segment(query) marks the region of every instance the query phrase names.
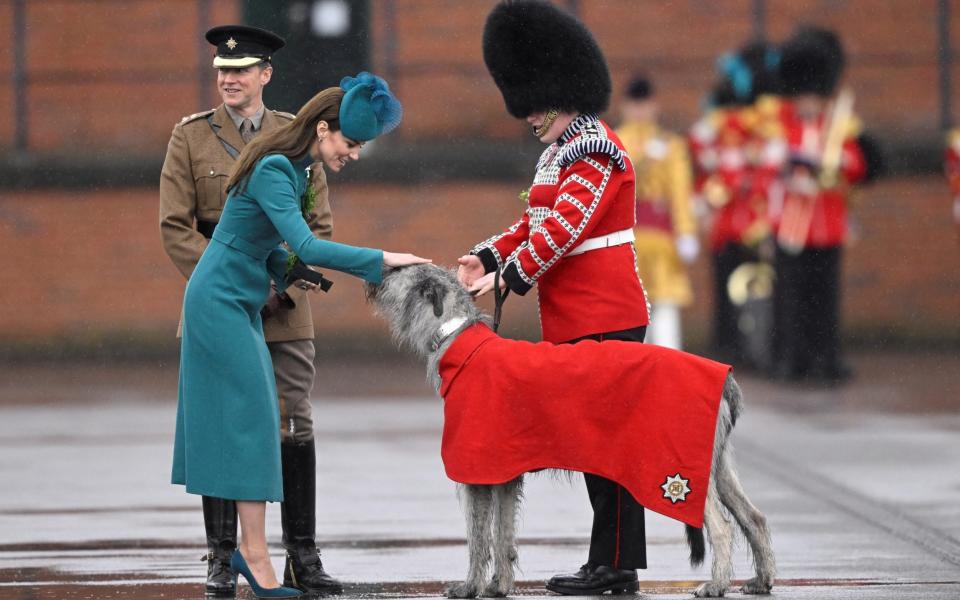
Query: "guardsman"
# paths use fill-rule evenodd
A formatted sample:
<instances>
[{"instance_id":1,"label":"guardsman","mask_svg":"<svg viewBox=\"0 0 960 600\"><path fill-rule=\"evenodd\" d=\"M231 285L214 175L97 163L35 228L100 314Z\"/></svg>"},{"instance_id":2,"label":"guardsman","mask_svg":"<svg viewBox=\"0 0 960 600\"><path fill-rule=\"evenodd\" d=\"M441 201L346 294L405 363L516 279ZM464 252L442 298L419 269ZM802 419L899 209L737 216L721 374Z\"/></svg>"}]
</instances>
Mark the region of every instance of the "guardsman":
<instances>
[{"instance_id":1,"label":"guardsman","mask_svg":"<svg viewBox=\"0 0 960 600\"><path fill-rule=\"evenodd\" d=\"M960 128L955 128L948 133L944 167L946 176L948 180L953 199L953 218L956 225L958 234L960 234Z\"/></svg>"},{"instance_id":2,"label":"guardsman","mask_svg":"<svg viewBox=\"0 0 960 600\"><path fill-rule=\"evenodd\" d=\"M635 242L639 271L652 308L646 342L677 349L682 345L680 310L692 302L692 290L687 268L695 259L700 249L692 199L691 167L685 139L660 127L658 123L658 108L652 83L646 77L637 77L627 85L622 103L623 122L616 132L632 160L636 173L636 211Z\"/></svg>"},{"instance_id":3,"label":"guardsman","mask_svg":"<svg viewBox=\"0 0 960 600\"><path fill-rule=\"evenodd\" d=\"M784 135L788 145L788 159L783 181L784 191L781 203L772 207L776 240L775 333L775 373L779 378L838 384L850 375L841 358L840 337L840 273L842 250L847 239L848 213L852 187L875 174L879 167L878 154L869 139L862 136L859 123L852 110L853 97L848 89L836 94L846 59L839 39L833 31L816 28L801 28L783 44L779 70L786 98L782 114Z\"/></svg>"},{"instance_id":4,"label":"guardsman","mask_svg":"<svg viewBox=\"0 0 960 600\"><path fill-rule=\"evenodd\" d=\"M538 163L523 216L510 229L475 246L469 255L460 258L459 278L473 293L482 294L494 288L497 271L502 270L501 285L521 295L537 287L543 340L554 343L576 343L584 340L642 342L649 321L645 295L636 267L633 229L635 222L635 170L619 138L599 116L608 106L612 85L605 57L589 30L575 17L546 1L512 0L499 3L488 16L483 39L484 60L505 101L509 114L530 124L532 134L546 145ZM551 591L572 596L638 590L637 568L646 568L644 509L620 484L587 472L584 476L594 516L588 561L576 573L553 576L545 586ZM603 411L603 398L582 398Z\"/></svg>"},{"instance_id":5,"label":"guardsman","mask_svg":"<svg viewBox=\"0 0 960 600\"><path fill-rule=\"evenodd\" d=\"M185 117L173 130L162 171L160 186L160 230L165 250L184 277L189 278L206 247L223 209L228 179L236 158L248 142L261 132L281 127L295 116L265 108L261 94L273 75L271 56L284 45L284 40L271 32L247 26L231 25L216 27L206 33L206 39L217 48L212 66L217 70L217 86L223 102L217 108ZM283 585L313 592L340 593L342 585L325 573L315 541L316 506L315 451L310 396L314 378L314 327L306 290L291 286L286 293L272 293L262 311L264 332L273 363L277 384L285 503L281 507L284 546L287 552ZM237 543L236 507L233 501L203 496L203 510L208 550L207 593L215 595L235 594L234 576L229 562ZM311 177L318 201L307 222L316 236L329 239L333 228L323 167L314 164Z\"/></svg>"},{"instance_id":6,"label":"guardsman","mask_svg":"<svg viewBox=\"0 0 960 600\"><path fill-rule=\"evenodd\" d=\"M691 127L689 140L695 177L696 205L709 224L709 242L714 274L713 346L717 357L738 366L761 367L769 353L769 316L764 316L763 304L751 306L731 292L731 280L742 279L734 273L752 273L758 284L751 288L760 291L770 269L764 266L764 242L769 239L768 199L773 192L785 157L785 144L778 128L769 124L779 125L779 105L775 95L779 89L776 67L779 57L777 49L765 41L753 41L734 52L723 55L717 62L721 77L711 93L709 111Z\"/></svg>"}]
</instances>

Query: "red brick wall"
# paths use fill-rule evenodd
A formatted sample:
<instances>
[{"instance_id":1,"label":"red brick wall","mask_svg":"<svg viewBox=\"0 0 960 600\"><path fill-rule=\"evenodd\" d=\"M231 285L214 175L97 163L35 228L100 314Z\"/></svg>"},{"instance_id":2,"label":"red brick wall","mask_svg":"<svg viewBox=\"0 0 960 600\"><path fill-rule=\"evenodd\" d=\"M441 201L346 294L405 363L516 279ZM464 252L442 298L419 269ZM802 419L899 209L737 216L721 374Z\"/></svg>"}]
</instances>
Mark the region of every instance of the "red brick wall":
<instances>
[{"instance_id":1,"label":"red brick wall","mask_svg":"<svg viewBox=\"0 0 960 600\"><path fill-rule=\"evenodd\" d=\"M209 106L209 100L199 98L197 78L198 48L204 32L199 30L198 3L194 0L169 0L162 2L142 0L26 0L25 62L28 77L26 126L29 133L28 146L31 151L61 155L93 150L109 155L132 153L143 156L162 156L172 127L183 116ZM2 1L0 9L0 77L5 82L0 88L0 151L11 149L15 116L12 93L13 45L12 2ZM231 1L211 2L210 21L216 23L240 20L239 3ZM210 93L215 96L215 71L209 68Z\"/></svg>"},{"instance_id":2,"label":"red brick wall","mask_svg":"<svg viewBox=\"0 0 960 600\"><path fill-rule=\"evenodd\" d=\"M196 0L27 0L27 52L30 149L43 153L67 153L92 149L104 154L161 157L172 125L182 116L204 109L216 95L212 70L206 99L198 92L197 73L206 66L211 48L201 51ZM398 134L415 138L444 138L449 136L524 137L527 132L505 114L501 99L482 63L480 39L485 16L494 1L430 0L395 0L395 21L388 21L387 2L371 0L373 67L382 74L395 64L394 86L405 103L406 119ZM782 39L799 23L816 23L838 29L850 54L848 80L857 93L857 108L868 125L891 137L936 136L939 112L937 82L937 0L767 0L767 29L772 39ZM609 59L617 90L633 70L646 69L656 80L668 123L678 129L689 126L712 79L716 56L748 39L752 31L752 0L672 0L592 0L578 2L580 15L595 33ZM0 78L10 82L12 65L12 2L0 0L0 57ZM13 137L12 85L2 85L0 93L0 152L9 148ZM211 1L210 23L236 22L243 13L238 0ZM960 31L960 0L952 0L952 32ZM391 61L387 54L388 28L396 38L396 54ZM954 98L960 98L960 72L954 72ZM283 86L282 72L272 85Z\"/></svg>"},{"instance_id":3,"label":"red brick wall","mask_svg":"<svg viewBox=\"0 0 960 600\"><path fill-rule=\"evenodd\" d=\"M937 0L794 0L766 0L767 34L772 40L784 40L799 23L832 27L840 33L848 54L848 82L857 93L857 108L869 126L881 129L889 136L932 135L937 131L939 110L937 80ZM684 129L695 118L705 92L714 78L714 62L720 54L736 47L752 35L753 2L748 0L682 1L592 0L578 2L580 16L595 34L610 64L615 90L620 90L633 71L643 70L655 78L668 123ZM402 131L404 135L429 137L450 132L486 135L496 137L521 136L525 133L506 117L499 94L483 67L480 40L484 19L493 1L469 3L452 1L397 0L396 34L398 50L396 84L409 108ZM388 63L383 44L385 3L374 3L377 27L373 46L376 68L385 69ZM951 31L960 31L960 1L952 0ZM954 98L960 97L960 75L953 75ZM616 115L616 97L610 114Z\"/></svg>"},{"instance_id":4,"label":"red brick wall","mask_svg":"<svg viewBox=\"0 0 960 600\"><path fill-rule=\"evenodd\" d=\"M124 189L96 192L0 192L0 307L0 341L12 342L64 338L76 340L145 335L173 336L184 282L165 255L159 242L156 189ZM877 185L865 195L859 212L862 239L847 252L844 312L847 330L882 340L894 335L944 341L960 339L960 238L949 217L948 193L939 177L892 180ZM448 266L473 243L510 224L522 209L516 194L525 184L446 183L399 187L372 185L339 185L332 180L336 238L340 241L417 252ZM319 333L330 347L338 345L340 335L384 340L384 327L362 301L360 282L343 274L330 274L337 284L330 294L317 296L313 303ZM701 338L707 328L711 304L707 259L701 256L694 270L696 304L686 314L688 332ZM534 293L522 298L510 297L502 330L508 335L531 334L537 330Z\"/></svg>"}]
</instances>

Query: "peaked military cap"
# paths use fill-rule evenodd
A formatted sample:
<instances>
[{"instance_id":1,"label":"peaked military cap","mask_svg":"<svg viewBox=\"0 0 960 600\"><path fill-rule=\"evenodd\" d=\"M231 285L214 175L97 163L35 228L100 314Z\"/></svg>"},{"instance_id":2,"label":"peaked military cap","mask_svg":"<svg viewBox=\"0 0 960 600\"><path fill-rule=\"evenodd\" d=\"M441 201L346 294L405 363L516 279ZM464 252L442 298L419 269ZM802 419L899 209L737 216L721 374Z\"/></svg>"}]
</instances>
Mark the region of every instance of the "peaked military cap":
<instances>
[{"instance_id":1,"label":"peaked military cap","mask_svg":"<svg viewBox=\"0 0 960 600\"><path fill-rule=\"evenodd\" d=\"M208 42L217 47L216 55L213 62L213 68L242 68L254 65L262 61L270 61L273 53L285 45L285 40L279 36L269 31L254 27L239 25L226 25L212 28L204 34Z\"/></svg>"}]
</instances>

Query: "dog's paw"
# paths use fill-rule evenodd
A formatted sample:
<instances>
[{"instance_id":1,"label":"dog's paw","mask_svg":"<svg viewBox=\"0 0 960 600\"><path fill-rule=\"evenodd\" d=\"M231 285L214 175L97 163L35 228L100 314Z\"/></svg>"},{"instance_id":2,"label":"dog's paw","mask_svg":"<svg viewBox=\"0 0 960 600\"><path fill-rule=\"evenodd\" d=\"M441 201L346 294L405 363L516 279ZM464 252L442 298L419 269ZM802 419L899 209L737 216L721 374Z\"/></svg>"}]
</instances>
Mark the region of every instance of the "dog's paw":
<instances>
[{"instance_id":1,"label":"dog's paw","mask_svg":"<svg viewBox=\"0 0 960 600\"><path fill-rule=\"evenodd\" d=\"M745 582L745 583L741 589L742 593L746 594L761 595L766 595L770 594L773 586L771 581L764 579L762 582L760 578L755 577Z\"/></svg>"},{"instance_id":2,"label":"dog's paw","mask_svg":"<svg viewBox=\"0 0 960 600\"><path fill-rule=\"evenodd\" d=\"M513 590L513 586L506 582L501 582L496 577L486 585L481 595L482 597L495 598L507 597Z\"/></svg>"},{"instance_id":3,"label":"dog's paw","mask_svg":"<svg viewBox=\"0 0 960 600\"><path fill-rule=\"evenodd\" d=\"M447 598L455 598L459 599L474 598L478 595L478 586L469 582L464 582L462 583L452 585L446 589L445 594Z\"/></svg>"},{"instance_id":4,"label":"dog's paw","mask_svg":"<svg viewBox=\"0 0 960 600\"><path fill-rule=\"evenodd\" d=\"M693 593L695 597L723 597L726 591L726 586L712 581L704 583L697 587Z\"/></svg>"}]
</instances>

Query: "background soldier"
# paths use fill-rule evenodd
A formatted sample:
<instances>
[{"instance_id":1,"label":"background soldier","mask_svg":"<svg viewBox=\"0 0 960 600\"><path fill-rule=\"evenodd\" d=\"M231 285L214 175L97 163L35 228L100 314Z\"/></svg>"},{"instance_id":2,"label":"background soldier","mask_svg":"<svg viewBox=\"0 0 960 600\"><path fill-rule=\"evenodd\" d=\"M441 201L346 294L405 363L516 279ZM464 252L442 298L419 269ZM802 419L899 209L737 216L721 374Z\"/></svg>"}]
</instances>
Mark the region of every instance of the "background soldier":
<instances>
[{"instance_id":1,"label":"background soldier","mask_svg":"<svg viewBox=\"0 0 960 600\"><path fill-rule=\"evenodd\" d=\"M636 173L636 211L635 242L639 273L652 308L646 342L678 349L682 346L680 308L689 305L692 300L692 290L686 267L695 260L699 250L696 222L693 209L690 164L685 139L660 127L657 121L659 112L652 84L647 78L639 77L630 82L626 89L622 107L623 124L616 131L633 162Z\"/></svg>"},{"instance_id":2,"label":"background soldier","mask_svg":"<svg viewBox=\"0 0 960 600\"><path fill-rule=\"evenodd\" d=\"M805 379L829 383L840 382L850 374L840 356L840 271L842 250L847 238L848 212L851 187L877 172L879 165L876 147L860 136L860 125L852 111L853 95L846 91L834 97L844 66L844 53L838 37L831 31L814 28L802 28L783 44L780 71L787 101L782 112L783 128L789 151L782 204L773 210L777 243L776 253L775 324L776 375L789 380Z\"/></svg>"},{"instance_id":3,"label":"background soldier","mask_svg":"<svg viewBox=\"0 0 960 600\"><path fill-rule=\"evenodd\" d=\"M189 278L208 242L225 203L226 184L235 160L246 144L262 131L274 130L293 119L294 115L265 109L262 99L263 88L272 79L271 55L284 45L284 40L268 31L244 26L219 26L208 31L205 38L217 48L213 66L218 69L217 84L223 103L215 109L187 116L174 128L162 170L160 186L160 227L164 248L182 275ZM264 331L276 374L281 428L284 499L282 506L283 544L287 551L283 585L316 592L339 593L343 586L324 572L315 541L315 447L309 395L314 381L314 328L306 290L291 286L286 293L272 292L262 312ZM208 548L207 593L232 595L236 589L229 562L238 540L235 502L204 496L203 509ZM325 176L321 165L314 165L311 181L317 193L316 207L307 221L316 236L329 239L332 229Z\"/></svg>"},{"instance_id":4,"label":"background soldier","mask_svg":"<svg viewBox=\"0 0 960 600\"><path fill-rule=\"evenodd\" d=\"M709 216L709 243L714 275L713 347L718 358L737 366L763 367L769 352L769 324L770 302L736 305L730 295L730 282L735 272L753 273L757 284L750 287L758 293L769 281L768 268L764 270L764 242L769 238L768 201L786 156L785 144L777 129L766 126L772 121L779 125L779 103L774 95L780 90L776 70L778 54L773 46L763 41L755 41L721 57L717 63L722 75L711 93L709 111L691 127L689 139L695 178L697 208Z\"/></svg>"}]
</instances>

